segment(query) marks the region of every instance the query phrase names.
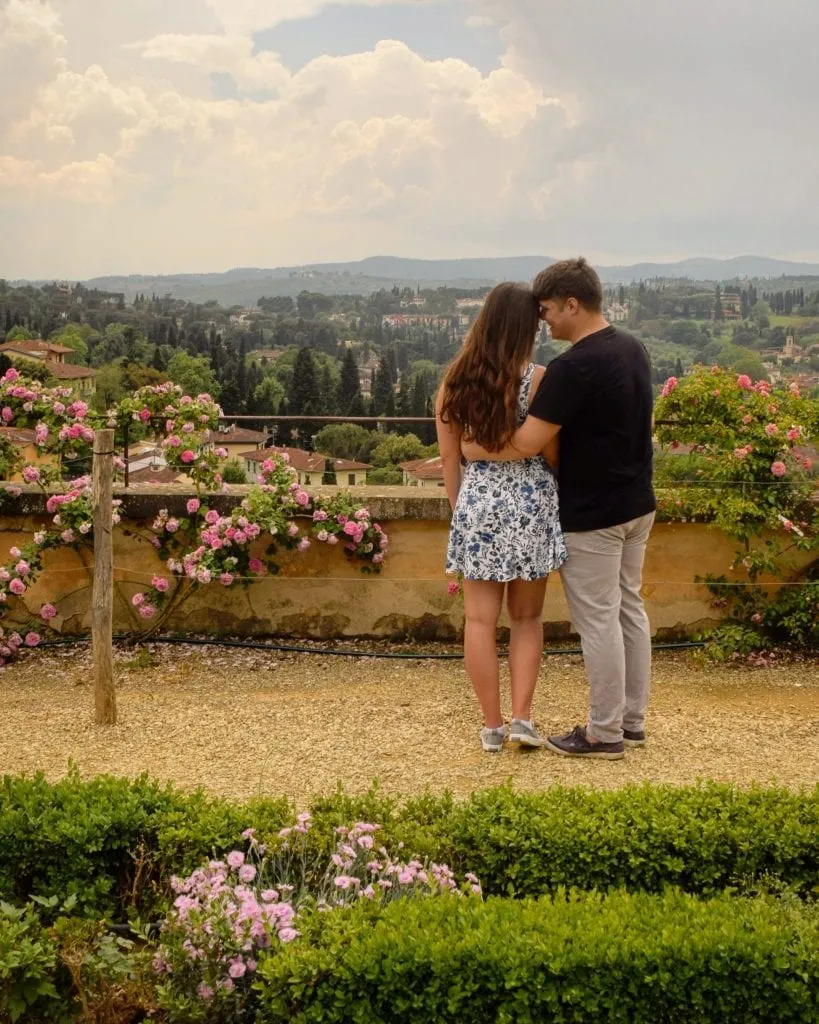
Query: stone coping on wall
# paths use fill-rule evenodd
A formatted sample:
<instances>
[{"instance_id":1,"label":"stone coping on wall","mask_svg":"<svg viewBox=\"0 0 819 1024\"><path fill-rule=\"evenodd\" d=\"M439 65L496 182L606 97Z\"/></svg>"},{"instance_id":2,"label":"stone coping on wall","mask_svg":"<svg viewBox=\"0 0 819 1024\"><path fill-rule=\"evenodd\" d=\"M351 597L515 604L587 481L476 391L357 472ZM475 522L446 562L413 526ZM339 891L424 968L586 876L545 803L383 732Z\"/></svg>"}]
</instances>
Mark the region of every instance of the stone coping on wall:
<instances>
[{"instance_id":1,"label":"stone coping on wall","mask_svg":"<svg viewBox=\"0 0 819 1024\"><path fill-rule=\"evenodd\" d=\"M427 492L423 487L365 486L343 489L369 509L375 521L381 522L413 520L422 521L448 521L450 517L450 506L445 494L441 492ZM146 519L154 517L161 509L167 509L173 515L180 516L186 514L186 502L197 495L192 487L175 484L140 484L126 488L114 486L114 498L122 501L121 514L132 519ZM5 485L20 488L19 496L6 495L0 507L0 516L30 516L46 515L47 495L37 486L19 484ZM250 492L250 485L228 485L225 491L201 496L208 505L225 515ZM339 487L304 487L311 495L331 497L339 493Z\"/></svg>"}]
</instances>

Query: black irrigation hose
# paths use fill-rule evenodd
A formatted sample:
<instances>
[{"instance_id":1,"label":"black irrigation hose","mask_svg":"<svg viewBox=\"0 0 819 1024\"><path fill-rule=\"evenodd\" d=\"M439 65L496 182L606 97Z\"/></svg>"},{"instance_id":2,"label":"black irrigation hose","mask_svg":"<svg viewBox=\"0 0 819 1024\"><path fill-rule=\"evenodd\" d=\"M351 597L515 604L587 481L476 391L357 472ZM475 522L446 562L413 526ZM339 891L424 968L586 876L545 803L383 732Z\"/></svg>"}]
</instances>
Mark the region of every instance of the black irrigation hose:
<instances>
[{"instance_id":1,"label":"black irrigation hose","mask_svg":"<svg viewBox=\"0 0 819 1024\"><path fill-rule=\"evenodd\" d=\"M379 652L342 649L325 649L300 645L265 643L253 641L193 638L173 636L161 636L141 638L132 634L114 634L113 640L149 643L166 643L180 645L212 646L281 652L311 654L324 656L365 657L380 659L415 660L462 660L462 653L439 653ZM39 644L39 648L68 646L90 642L91 638L87 636L80 636L43 641ZM706 645L701 641L681 641L681 642L652 645L652 651L702 648ZM582 655L581 648L550 649L544 647L544 655ZM506 656L507 651L499 651L500 656Z\"/></svg>"}]
</instances>

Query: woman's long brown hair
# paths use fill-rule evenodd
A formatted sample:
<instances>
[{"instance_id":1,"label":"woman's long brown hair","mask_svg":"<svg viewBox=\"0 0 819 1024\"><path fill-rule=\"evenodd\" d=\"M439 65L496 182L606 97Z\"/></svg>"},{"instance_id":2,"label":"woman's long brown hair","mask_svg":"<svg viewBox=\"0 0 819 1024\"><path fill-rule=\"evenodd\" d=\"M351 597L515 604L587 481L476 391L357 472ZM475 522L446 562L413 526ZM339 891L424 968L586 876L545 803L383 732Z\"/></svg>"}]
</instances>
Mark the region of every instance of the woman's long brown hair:
<instances>
[{"instance_id":1,"label":"woman's long brown hair","mask_svg":"<svg viewBox=\"0 0 819 1024\"><path fill-rule=\"evenodd\" d=\"M533 292L527 286L503 282L490 292L475 322L468 332L462 350L447 370L442 387L440 417L443 422L451 422L460 427L465 440L474 441L489 451L498 451L508 443L517 428L517 401L523 363L530 358L539 326L539 307Z\"/></svg>"}]
</instances>

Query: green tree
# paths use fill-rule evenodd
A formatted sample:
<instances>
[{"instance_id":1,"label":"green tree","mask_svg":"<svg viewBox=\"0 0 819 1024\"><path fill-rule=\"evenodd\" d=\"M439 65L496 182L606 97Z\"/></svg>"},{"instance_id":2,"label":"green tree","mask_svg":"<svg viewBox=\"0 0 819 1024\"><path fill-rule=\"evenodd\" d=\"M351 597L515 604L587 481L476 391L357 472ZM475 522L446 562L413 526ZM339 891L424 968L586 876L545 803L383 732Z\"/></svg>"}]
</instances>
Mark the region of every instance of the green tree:
<instances>
[{"instance_id":1,"label":"green tree","mask_svg":"<svg viewBox=\"0 0 819 1024\"><path fill-rule=\"evenodd\" d=\"M345 351L344 357L342 362L338 401L341 415L350 414L351 408L356 396L360 396L360 382L358 365L352 350L349 346Z\"/></svg>"},{"instance_id":2,"label":"green tree","mask_svg":"<svg viewBox=\"0 0 819 1024\"><path fill-rule=\"evenodd\" d=\"M125 391L122 380L122 372L119 366L115 364L109 364L100 368L95 379L95 392L92 404L97 411L103 412L117 403L124 397Z\"/></svg>"},{"instance_id":3,"label":"green tree","mask_svg":"<svg viewBox=\"0 0 819 1024\"><path fill-rule=\"evenodd\" d=\"M319 431L316 436L315 443L316 451L334 458L347 459L357 461L369 462L373 448L378 444L382 436L377 431L370 431L357 424L330 424Z\"/></svg>"},{"instance_id":4,"label":"green tree","mask_svg":"<svg viewBox=\"0 0 819 1024\"><path fill-rule=\"evenodd\" d=\"M265 376L260 383L255 386L248 400L247 407L248 414L269 415L284 414L283 405L285 401L285 388L273 373Z\"/></svg>"},{"instance_id":5,"label":"green tree","mask_svg":"<svg viewBox=\"0 0 819 1024\"><path fill-rule=\"evenodd\" d=\"M402 462L420 458L431 457L438 454L436 445L426 446L416 434L411 433L406 435L386 434L371 451L370 460L376 468L392 465L397 465Z\"/></svg>"},{"instance_id":6,"label":"green tree","mask_svg":"<svg viewBox=\"0 0 819 1024\"><path fill-rule=\"evenodd\" d=\"M167 372L170 379L182 387L185 393L194 397L201 393L207 393L217 400L220 393L220 388L209 360L203 356L193 356L181 351L175 353L168 364Z\"/></svg>"},{"instance_id":7,"label":"green tree","mask_svg":"<svg viewBox=\"0 0 819 1024\"><path fill-rule=\"evenodd\" d=\"M241 461L236 456L226 461L222 469L222 476L225 483L234 484L244 484L248 483L245 469Z\"/></svg>"},{"instance_id":8,"label":"green tree","mask_svg":"<svg viewBox=\"0 0 819 1024\"><path fill-rule=\"evenodd\" d=\"M68 347L73 350L74 356L70 361L81 365L87 365L89 356L88 331L84 330L82 326L75 324L70 324L52 333L49 338L50 342ZM99 338L98 334L89 329L94 337Z\"/></svg>"},{"instance_id":9,"label":"green tree","mask_svg":"<svg viewBox=\"0 0 819 1024\"><path fill-rule=\"evenodd\" d=\"M372 397L372 404L375 415L385 415L390 398L393 394L392 373L388 360L383 355L379 361L373 382Z\"/></svg>"},{"instance_id":10,"label":"green tree","mask_svg":"<svg viewBox=\"0 0 819 1024\"><path fill-rule=\"evenodd\" d=\"M312 351L305 347L298 350L293 368L293 377L288 393L288 405L291 415L306 415L315 414L315 410L319 407L320 398L318 376Z\"/></svg>"},{"instance_id":11,"label":"green tree","mask_svg":"<svg viewBox=\"0 0 819 1024\"><path fill-rule=\"evenodd\" d=\"M6 334L5 341L35 340L37 336L36 332L28 328L21 325L14 325Z\"/></svg>"}]
</instances>

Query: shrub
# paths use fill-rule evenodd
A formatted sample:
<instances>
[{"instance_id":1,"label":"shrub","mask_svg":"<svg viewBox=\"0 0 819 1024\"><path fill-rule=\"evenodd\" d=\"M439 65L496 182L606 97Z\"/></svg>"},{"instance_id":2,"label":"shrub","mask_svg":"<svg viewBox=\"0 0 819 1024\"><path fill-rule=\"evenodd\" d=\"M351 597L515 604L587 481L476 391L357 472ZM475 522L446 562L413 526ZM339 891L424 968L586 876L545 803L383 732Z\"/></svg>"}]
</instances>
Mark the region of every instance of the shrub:
<instances>
[{"instance_id":1,"label":"shrub","mask_svg":"<svg viewBox=\"0 0 819 1024\"><path fill-rule=\"evenodd\" d=\"M260 961L258 1024L321 1022L325 1024L399 1024L513 1022L582 1022L617 1021L639 1024L678 1021L694 1024L763 1020L814 1023L819 987L819 920L815 909L767 899L747 900L722 896L706 902L673 891L660 896L618 893L605 898L562 894L538 901L440 899L392 905L381 911L364 906L338 914L316 915L311 933Z\"/></svg>"},{"instance_id":2,"label":"shrub","mask_svg":"<svg viewBox=\"0 0 819 1024\"><path fill-rule=\"evenodd\" d=\"M657 892L670 885L704 896L729 888L747 894L772 885L809 895L819 876L819 786L802 794L783 788L745 789L709 782L694 787L634 786L611 792L555 787L539 793L515 793L510 787L486 790L456 804L450 795L429 795L403 802L374 790L357 798L340 793L313 800L306 884L318 881L336 844L336 827L358 821L378 821L380 841L394 853L403 842L406 855L450 865L459 875L474 872L488 893L531 897L554 892L560 887ZM256 828L260 841L267 841L293 821L295 811L286 799L265 799L240 805L199 793L185 794L142 777L134 781L102 777L84 783L75 770L52 786L41 775L31 779L5 777L0 788L0 898L20 904L32 896L76 896L78 914L121 920L133 913L143 916L165 912L171 874L190 874L205 858L226 856L244 828Z\"/></svg>"},{"instance_id":3,"label":"shrub","mask_svg":"<svg viewBox=\"0 0 819 1024\"><path fill-rule=\"evenodd\" d=\"M0 903L0 1021L24 1024L41 1024L69 1020L69 1015L61 1007L55 982L58 961L56 946L30 907L16 908L6 903Z\"/></svg>"}]
</instances>

